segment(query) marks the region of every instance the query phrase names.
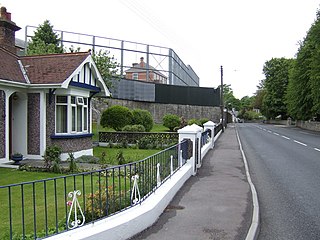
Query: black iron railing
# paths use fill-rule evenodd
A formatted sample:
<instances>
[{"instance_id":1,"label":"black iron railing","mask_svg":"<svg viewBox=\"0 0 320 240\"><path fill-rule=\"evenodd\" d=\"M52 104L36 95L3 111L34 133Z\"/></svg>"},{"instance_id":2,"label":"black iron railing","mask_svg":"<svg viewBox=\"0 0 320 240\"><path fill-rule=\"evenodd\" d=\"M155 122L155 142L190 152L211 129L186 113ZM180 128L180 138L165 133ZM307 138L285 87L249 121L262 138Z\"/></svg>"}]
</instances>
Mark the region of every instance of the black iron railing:
<instances>
[{"instance_id":1,"label":"black iron railing","mask_svg":"<svg viewBox=\"0 0 320 240\"><path fill-rule=\"evenodd\" d=\"M223 126L220 122L219 124L215 126L214 132L214 136L216 136L222 129Z\"/></svg>"},{"instance_id":2,"label":"black iron railing","mask_svg":"<svg viewBox=\"0 0 320 240\"><path fill-rule=\"evenodd\" d=\"M122 211L144 201L151 194L165 181L182 166L190 155L192 144L189 143L190 140L186 140L180 143L151 156L140 161L124 165L116 166L96 171L82 173L63 176L30 182L26 182L4 186L0 186L0 210L1 214L0 235L0 239L36 239L60 233L99 219L104 218Z\"/></svg>"},{"instance_id":3,"label":"black iron railing","mask_svg":"<svg viewBox=\"0 0 320 240\"><path fill-rule=\"evenodd\" d=\"M205 130L207 131L202 132L201 139L201 148L210 141L211 135L211 130L209 129Z\"/></svg>"}]
</instances>

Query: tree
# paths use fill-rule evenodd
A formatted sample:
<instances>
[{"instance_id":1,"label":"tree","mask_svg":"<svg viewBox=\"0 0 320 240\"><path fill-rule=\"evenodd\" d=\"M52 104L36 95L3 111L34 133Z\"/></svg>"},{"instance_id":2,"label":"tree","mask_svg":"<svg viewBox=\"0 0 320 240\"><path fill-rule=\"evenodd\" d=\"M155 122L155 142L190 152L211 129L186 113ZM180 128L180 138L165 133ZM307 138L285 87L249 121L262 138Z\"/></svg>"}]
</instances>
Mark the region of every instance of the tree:
<instances>
[{"instance_id":1,"label":"tree","mask_svg":"<svg viewBox=\"0 0 320 240\"><path fill-rule=\"evenodd\" d=\"M293 59L277 58L272 58L272 59L264 63L263 72L265 76L264 86L265 94L263 98L262 105L262 113L268 118L275 118L280 115L283 120L287 117L287 108L285 98L287 88L289 80L289 73L292 68L293 63Z\"/></svg>"},{"instance_id":2,"label":"tree","mask_svg":"<svg viewBox=\"0 0 320 240\"><path fill-rule=\"evenodd\" d=\"M320 33L320 13L318 9L316 19L307 33L307 35L301 43L297 54L297 58L290 79L288 89L287 98L288 110L291 115L295 118L303 120L308 120L314 117L320 117L320 112L320 41L319 37Z\"/></svg>"},{"instance_id":3,"label":"tree","mask_svg":"<svg viewBox=\"0 0 320 240\"><path fill-rule=\"evenodd\" d=\"M239 99L235 98L234 94L233 96L233 91L230 84L226 85L225 83L223 86L223 87L224 106L229 110L232 110L232 108L236 108L234 109L239 110L241 106L240 101Z\"/></svg>"},{"instance_id":4,"label":"tree","mask_svg":"<svg viewBox=\"0 0 320 240\"><path fill-rule=\"evenodd\" d=\"M45 20L43 24L38 26L33 37L31 37L31 41L28 42L27 51L27 55L52 54L55 53L63 53L63 49L61 45L60 44L60 40L57 34L53 31L53 27L50 23L49 20Z\"/></svg>"},{"instance_id":5,"label":"tree","mask_svg":"<svg viewBox=\"0 0 320 240\"><path fill-rule=\"evenodd\" d=\"M252 109L254 100L254 97L245 96L243 97L242 97L240 101L241 105L241 109L250 110Z\"/></svg>"},{"instance_id":6,"label":"tree","mask_svg":"<svg viewBox=\"0 0 320 240\"><path fill-rule=\"evenodd\" d=\"M96 65L102 77L108 88L112 87L112 81L110 81L114 78L118 78L119 77L117 73L118 71L119 63L116 62L114 58L115 57L109 57L110 52L108 51L99 50L98 52L93 54L93 58Z\"/></svg>"}]
</instances>

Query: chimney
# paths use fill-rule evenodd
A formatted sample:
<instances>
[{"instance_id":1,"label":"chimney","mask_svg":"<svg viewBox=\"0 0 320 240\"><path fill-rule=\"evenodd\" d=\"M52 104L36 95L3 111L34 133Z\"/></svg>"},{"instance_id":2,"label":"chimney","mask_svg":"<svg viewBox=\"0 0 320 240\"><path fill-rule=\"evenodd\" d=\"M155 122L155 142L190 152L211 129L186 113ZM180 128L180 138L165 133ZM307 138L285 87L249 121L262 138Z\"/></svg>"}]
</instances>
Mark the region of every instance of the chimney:
<instances>
[{"instance_id":1,"label":"chimney","mask_svg":"<svg viewBox=\"0 0 320 240\"><path fill-rule=\"evenodd\" d=\"M144 58L142 56L140 59L140 66L141 68L145 67Z\"/></svg>"},{"instance_id":2,"label":"chimney","mask_svg":"<svg viewBox=\"0 0 320 240\"><path fill-rule=\"evenodd\" d=\"M5 7L1 7L0 10L0 46L15 54L16 54L15 39L15 32L21 29L21 28L17 26L14 22L11 21L11 13L7 12L7 10Z\"/></svg>"}]
</instances>

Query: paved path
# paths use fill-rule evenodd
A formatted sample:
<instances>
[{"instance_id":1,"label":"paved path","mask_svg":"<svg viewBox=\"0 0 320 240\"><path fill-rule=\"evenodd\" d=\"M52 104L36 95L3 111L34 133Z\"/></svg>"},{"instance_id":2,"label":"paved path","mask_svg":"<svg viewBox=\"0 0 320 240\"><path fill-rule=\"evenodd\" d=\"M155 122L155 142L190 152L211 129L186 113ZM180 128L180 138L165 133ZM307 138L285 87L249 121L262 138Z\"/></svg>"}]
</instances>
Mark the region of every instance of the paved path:
<instances>
[{"instance_id":1,"label":"paved path","mask_svg":"<svg viewBox=\"0 0 320 240\"><path fill-rule=\"evenodd\" d=\"M189 179L177 194L156 223L152 227L131 239L138 240L144 239L151 240L181 240L194 240L198 239L203 240L207 239L222 240L232 239L237 240L245 239L251 223L252 211L251 192L247 180L244 166L236 135L236 131L234 125L229 125L228 127L218 140L214 149L208 152L197 175Z\"/></svg>"}]
</instances>

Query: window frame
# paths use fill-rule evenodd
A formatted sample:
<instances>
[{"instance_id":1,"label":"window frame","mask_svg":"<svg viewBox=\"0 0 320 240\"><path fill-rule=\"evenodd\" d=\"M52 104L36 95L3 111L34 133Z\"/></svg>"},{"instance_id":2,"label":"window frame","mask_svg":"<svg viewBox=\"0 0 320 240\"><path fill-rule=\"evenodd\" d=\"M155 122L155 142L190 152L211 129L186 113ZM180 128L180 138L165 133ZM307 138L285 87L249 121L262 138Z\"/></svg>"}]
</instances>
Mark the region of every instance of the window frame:
<instances>
[{"instance_id":1,"label":"window frame","mask_svg":"<svg viewBox=\"0 0 320 240\"><path fill-rule=\"evenodd\" d=\"M132 79L134 80L138 80L139 78L139 73L135 72L133 73L132 74Z\"/></svg>"},{"instance_id":2,"label":"window frame","mask_svg":"<svg viewBox=\"0 0 320 240\"><path fill-rule=\"evenodd\" d=\"M89 133L90 115L89 102L89 98L72 94L61 94L54 96L56 97L55 108L55 135L81 135ZM59 124L59 118L57 108L57 106L67 106L67 112L66 116L67 126L66 132L57 132ZM60 103L56 100L60 97L67 97L67 103Z\"/></svg>"}]
</instances>

